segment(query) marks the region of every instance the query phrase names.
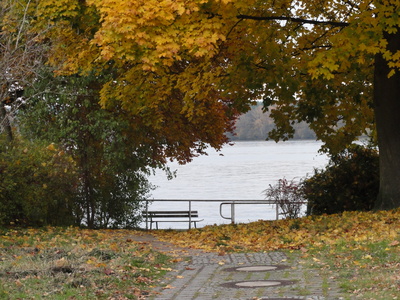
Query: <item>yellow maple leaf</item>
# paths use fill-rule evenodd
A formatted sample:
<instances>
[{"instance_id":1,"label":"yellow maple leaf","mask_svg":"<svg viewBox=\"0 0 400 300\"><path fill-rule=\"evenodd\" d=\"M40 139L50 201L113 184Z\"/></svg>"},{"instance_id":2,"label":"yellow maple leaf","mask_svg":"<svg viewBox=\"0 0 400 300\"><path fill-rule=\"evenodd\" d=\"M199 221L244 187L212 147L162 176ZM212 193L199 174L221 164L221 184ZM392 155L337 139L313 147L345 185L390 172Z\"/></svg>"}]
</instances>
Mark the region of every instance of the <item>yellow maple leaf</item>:
<instances>
[{"instance_id":1,"label":"yellow maple leaf","mask_svg":"<svg viewBox=\"0 0 400 300\"><path fill-rule=\"evenodd\" d=\"M47 146L47 149L51 151L55 151L56 149L54 143L51 143L51 144Z\"/></svg>"}]
</instances>

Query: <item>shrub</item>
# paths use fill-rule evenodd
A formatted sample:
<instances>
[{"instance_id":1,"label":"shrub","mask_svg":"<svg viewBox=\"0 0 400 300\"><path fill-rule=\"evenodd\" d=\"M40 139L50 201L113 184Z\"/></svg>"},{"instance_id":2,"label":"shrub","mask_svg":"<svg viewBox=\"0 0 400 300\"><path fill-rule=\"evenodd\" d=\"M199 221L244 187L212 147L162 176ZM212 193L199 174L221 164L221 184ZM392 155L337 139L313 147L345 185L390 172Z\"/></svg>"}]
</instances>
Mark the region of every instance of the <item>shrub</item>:
<instances>
[{"instance_id":1,"label":"shrub","mask_svg":"<svg viewBox=\"0 0 400 300\"><path fill-rule=\"evenodd\" d=\"M314 175L302 182L304 197L308 201L307 210L307 214L330 214L339 213L345 211L367 211L372 209L378 194L379 186L379 165L378 154L376 150L372 148L354 144L347 149L336 155L332 156L327 166L324 170L314 170Z\"/></svg>"},{"instance_id":2,"label":"shrub","mask_svg":"<svg viewBox=\"0 0 400 300\"><path fill-rule=\"evenodd\" d=\"M281 214L288 218L299 218L301 211L301 207L304 201L302 191L299 185L292 180L290 182L284 178L283 179L279 179L277 185L269 185L269 188L263 191L265 199L274 201L275 204L279 207L282 212Z\"/></svg>"},{"instance_id":3,"label":"shrub","mask_svg":"<svg viewBox=\"0 0 400 300\"><path fill-rule=\"evenodd\" d=\"M0 140L0 225L8 225L12 224L30 226L53 225L70 225L74 223L74 206L73 197L77 178L75 174L73 161L63 152L58 150L52 145L48 146L23 140L17 138L10 144Z\"/></svg>"}]
</instances>

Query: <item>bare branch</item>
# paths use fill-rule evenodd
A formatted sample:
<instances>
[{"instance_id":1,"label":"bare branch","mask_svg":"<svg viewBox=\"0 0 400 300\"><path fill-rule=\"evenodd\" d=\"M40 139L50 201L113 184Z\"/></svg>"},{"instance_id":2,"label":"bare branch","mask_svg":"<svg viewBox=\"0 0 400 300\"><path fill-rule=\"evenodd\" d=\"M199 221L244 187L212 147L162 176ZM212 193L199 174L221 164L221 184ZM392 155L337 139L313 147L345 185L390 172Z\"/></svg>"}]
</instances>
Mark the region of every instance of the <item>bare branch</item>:
<instances>
[{"instance_id":1,"label":"bare branch","mask_svg":"<svg viewBox=\"0 0 400 300\"><path fill-rule=\"evenodd\" d=\"M26 22L26 19L29 6L31 1L29 0L25 7L24 12L23 18L22 18L20 27L18 31L18 35L17 35L15 48L18 48L19 43L21 36L22 31L24 30L24 26Z\"/></svg>"},{"instance_id":2,"label":"bare branch","mask_svg":"<svg viewBox=\"0 0 400 300\"><path fill-rule=\"evenodd\" d=\"M321 25L328 25L338 27L344 27L349 26L349 23L345 22L331 21L323 21L313 20L298 18L279 16L258 16L242 15L238 15L237 18L240 19L244 20L244 19L260 21L265 21L274 20L287 21L306 24Z\"/></svg>"}]
</instances>

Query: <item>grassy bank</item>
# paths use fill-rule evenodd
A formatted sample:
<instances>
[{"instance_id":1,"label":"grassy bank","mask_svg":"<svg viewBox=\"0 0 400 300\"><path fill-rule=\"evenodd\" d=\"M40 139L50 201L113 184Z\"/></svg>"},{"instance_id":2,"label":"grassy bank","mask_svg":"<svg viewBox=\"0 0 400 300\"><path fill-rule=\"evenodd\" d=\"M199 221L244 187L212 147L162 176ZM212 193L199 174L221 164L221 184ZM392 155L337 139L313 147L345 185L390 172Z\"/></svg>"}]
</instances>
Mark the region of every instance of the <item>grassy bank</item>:
<instances>
[{"instance_id":1,"label":"grassy bank","mask_svg":"<svg viewBox=\"0 0 400 300\"><path fill-rule=\"evenodd\" d=\"M168 271L169 261L165 255L155 252L146 244L133 242L132 234L141 234L137 232L120 230L86 230L74 228L46 228L44 229L15 229L1 230L0 235L0 299L118 299L143 299L150 294L156 279Z\"/></svg>"},{"instance_id":2,"label":"grassy bank","mask_svg":"<svg viewBox=\"0 0 400 300\"><path fill-rule=\"evenodd\" d=\"M354 212L328 216L308 217L294 220L262 221L247 224L212 226L186 231L161 230L151 232L161 239L185 247L217 251L222 255L229 252L263 251L280 250L297 259L308 269L317 269L329 279L338 281L349 299L400 299L400 210L386 212L366 213ZM9 229L0 231L0 299L145 299L150 295L158 279L166 273L171 265L171 259L164 255L153 251L148 244L134 241L133 236L142 232L126 230L89 230L73 228L46 228L44 229Z\"/></svg>"}]
</instances>

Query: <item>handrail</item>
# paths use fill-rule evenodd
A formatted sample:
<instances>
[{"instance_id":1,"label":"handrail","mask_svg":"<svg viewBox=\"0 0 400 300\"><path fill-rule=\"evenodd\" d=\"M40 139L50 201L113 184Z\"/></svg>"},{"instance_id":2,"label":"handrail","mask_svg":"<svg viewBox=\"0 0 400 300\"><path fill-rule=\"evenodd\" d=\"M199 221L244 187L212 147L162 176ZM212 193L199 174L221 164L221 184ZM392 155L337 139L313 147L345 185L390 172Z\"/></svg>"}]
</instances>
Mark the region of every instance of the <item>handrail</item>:
<instances>
[{"instance_id":1,"label":"handrail","mask_svg":"<svg viewBox=\"0 0 400 300\"><path fill-rule=\"evenodd\" d=\"M149 202L188 202L189 207L189 211L191 211L191 206L192 202L220 202L220 216L224 219L232 220L230 221L235 224L235 205L238 204L276 204L276 219L280 218L279 217L279 205L273 200L234 200L224 199L218 200L214 199L210 200L198 199L146 199L146 230L148 230L148 217L147 219L148 212L148 206ZM223 216L222 211L222 205L231 205L231 217L227 217ZM191 215L189 215L189 229L191 229Z\"/></svg>"},{"instance_id":2,"label":"handrail","mask_svg":"<svg viewBox=\"0 0 400 300\"><path fill-rule=\"evenodd\" d=\"M276 220L278 220L279 216L279 206L277 202L273 200L247 200L249 201L243 200L233 200L231 201L225 201L220 204L220 216L225 219L231 220L231 223L235 224L235 205L238 204L267 204L271 205L275 204L276 206ZM222 206L224 205L231 205L231 217L224 217L222 214Z\"/></svg>"}]
</instances>

